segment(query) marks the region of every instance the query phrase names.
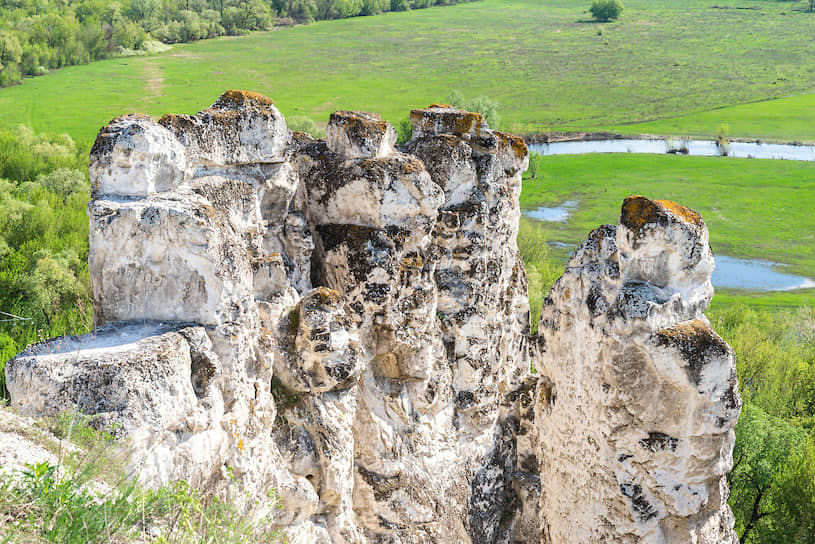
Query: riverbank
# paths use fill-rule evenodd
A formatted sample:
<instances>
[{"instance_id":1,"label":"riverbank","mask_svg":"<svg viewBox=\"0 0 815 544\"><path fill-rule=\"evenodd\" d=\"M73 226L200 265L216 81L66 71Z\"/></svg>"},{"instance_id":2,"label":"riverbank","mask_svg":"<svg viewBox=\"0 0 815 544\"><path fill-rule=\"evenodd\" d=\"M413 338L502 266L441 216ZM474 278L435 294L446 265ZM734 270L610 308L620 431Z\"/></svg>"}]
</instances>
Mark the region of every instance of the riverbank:
<instances>
[{"instance_id":1,"label":"riverbank","mask_svg":"<svg viewBox=\"0 0 815 544\"><path fill-rule=\"evenodd\" d=\"M690 140L705 140L700 138L673 136L669 134L660 135L656 134L627 134L610 131L553 131L549 132L522 134L523 138L528 145L537 144L545 144L571 142L588 142L610 140L669 140L679 143ZM759 144L773 144L795 146L809 146L813 143L798 140L792 141L770 138L757 138L725 137L728 142Z\"/></svg>"}]
</instances>

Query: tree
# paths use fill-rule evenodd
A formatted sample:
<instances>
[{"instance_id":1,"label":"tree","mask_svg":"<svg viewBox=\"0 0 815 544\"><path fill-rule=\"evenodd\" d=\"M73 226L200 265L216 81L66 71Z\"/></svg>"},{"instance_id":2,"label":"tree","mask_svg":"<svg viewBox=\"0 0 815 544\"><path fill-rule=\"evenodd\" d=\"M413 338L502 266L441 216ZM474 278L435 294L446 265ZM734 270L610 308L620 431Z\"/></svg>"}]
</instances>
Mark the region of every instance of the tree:
<instances>
[{"instance_id":1,"label":"tree","mask_svg":"<svg viewBox=\"0 0 815 544\"><path fill-rule=\"evenodd\" d=\"M17 37L11 33L5 32L0 32L0 86L6 86L20 81L21 77L19 69L19 65L22 55L22 47Z\"/></svg>"},{"instance_id":2,"label":"tree","mask_svg":"<svg viewBox=\"0 0 815 544\"><path fill-rule=\"evenodd\" d=\"M767 414L759 408L747 403L743 407L736 429L736 444L733 452L734 464L728 478L731 489L730 505L736 518L736 527L742 544L768 544L778 542L789 542L790 533L799 529L788 521L798 518L807 519L806 513L801 512L801 504L795 496L796 490L792 487L800 473L808 471L806 452L807 431L782 419Z\"/></svg>"},{"instance_id":3,"label":"tree","mask_svg":"<svg viewBox=\"0 0 815 544\"><path fill-rule=\"evenodd\" d=\"M595 0L589 10L595 20L602 22L606 22L617 19L623 11L623 4L618 0Z\"/></svg>"}]
</instances>

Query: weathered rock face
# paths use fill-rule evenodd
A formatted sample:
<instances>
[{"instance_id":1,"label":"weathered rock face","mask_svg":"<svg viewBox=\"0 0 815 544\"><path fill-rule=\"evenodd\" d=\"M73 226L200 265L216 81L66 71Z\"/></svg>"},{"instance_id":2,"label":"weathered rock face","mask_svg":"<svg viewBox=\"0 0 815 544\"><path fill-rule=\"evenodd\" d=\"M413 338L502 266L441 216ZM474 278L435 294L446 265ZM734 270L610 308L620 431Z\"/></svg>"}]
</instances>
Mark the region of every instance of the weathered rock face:
<instances>
[{"instance_id":1,"label":"weathered rock face","mask_svg":"<svg viewBox=\"0 0 815 544\"><path fill-rule=\"evenodd\" d=\"M544 308L539 337L530 337L525 272L516 244L521 176L527 165L527 149L521 139L489 129L480 115L439 105L411 112L415 135L403 151L394 148L395 130L375 114L340 111L331 116L325 141L290 133L271 99L231 90L199 115L167 115L157 123L140 114L117 118L101 131L91 155L90 266L97 331L91 335L56 339L30 347L5 366L14 408L31 415L76 408L131 439L142 479L153 484L179 477L202 483L275 518L293 542L472 543L549 542L721 542L733 538L723 476L731 464L732 430L739 407L731 349L712 332L702 313L711 296L712 256L702 218L678 205L639 198L626 200L620 226L599 228L578 251ZM283 509L272 508L267 492L275 488Z\"/></svg>"},{"instance_id":2,"label":"weathered rock face","mask_svg":"<svg viewBox=\"0 0 815 544\"><path fill-rule=\"evenodd\" d=\"M543 376L538 385L535 419L539 435L545 539L550 542L675 542L704 543L735 542L724 476L732 464L733 431L739 408L733 350L715 334L702 313L713 295L709 277L714 266L704 224L698 214L674 203L629 196L624 203L619 226L600 226L578 249L547 299L540 320L541 341L534 361Z\"/></svg>"}]
</instances>

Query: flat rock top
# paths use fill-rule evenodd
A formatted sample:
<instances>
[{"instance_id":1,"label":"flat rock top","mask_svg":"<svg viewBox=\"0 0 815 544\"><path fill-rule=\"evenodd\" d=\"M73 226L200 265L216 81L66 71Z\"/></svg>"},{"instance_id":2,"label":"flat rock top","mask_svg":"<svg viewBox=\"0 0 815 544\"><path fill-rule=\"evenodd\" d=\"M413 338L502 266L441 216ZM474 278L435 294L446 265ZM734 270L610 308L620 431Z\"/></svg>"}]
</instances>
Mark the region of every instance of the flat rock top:
<instances>
[{"instance_id":1,"label":"flat rock top","mask_svg":"<svg viewBox=\"0 0 815 544\"><path fill-rule=\"evenodd\" d=\"M447 133L458 134L469 134L488 128L481 113L460 110L444 104L433 104L427 108L411 110L410 120L417 132L429 134Z\"/></svg>"},{"instance_id":2,"label":"flat rock top","mask_svg":"<svg viewBox=\"0 0 815 544\"><path fill-rule=\"evenodd\" d=\"M127 351L135 349L138 342L150 337L160 335L181 328L178 324L169 324L157 322L123 324L118 323L103 327L94 332L79 336L65 336L48 340L31 345L17 356L22 357L52 355L76 354L81 353L88 356L89 352L116 351Z\"/></svg>"}]
</instances>

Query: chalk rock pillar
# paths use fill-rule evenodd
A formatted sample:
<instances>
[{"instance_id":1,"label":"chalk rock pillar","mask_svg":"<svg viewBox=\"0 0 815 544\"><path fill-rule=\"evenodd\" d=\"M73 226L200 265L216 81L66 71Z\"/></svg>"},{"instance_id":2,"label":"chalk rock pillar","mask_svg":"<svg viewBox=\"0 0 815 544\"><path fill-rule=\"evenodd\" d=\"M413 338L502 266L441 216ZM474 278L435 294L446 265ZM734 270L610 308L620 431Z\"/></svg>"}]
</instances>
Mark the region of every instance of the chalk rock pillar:
<instances>
[{"instance_id":1,"label":"chalk rock pillar","mask_svg":"<svg viewBox=\"0 0 815 544\"><path fill-rule=\"evenodd\" d=\"M557 281L543 308L535 366L540 372L536 403L542 495L540 513L545 542L670 543L710 543L736 542L731 511L726 503L728 493L724 475L732 467L733 430L740 407L733 350L713 331L702 312L712 297L710 277L714 264L706 227L698 213L671 202L631 196L624 201L619 226L604 225L593 231L572 257L565 274Z\"/></svg>"}]
</instances>

